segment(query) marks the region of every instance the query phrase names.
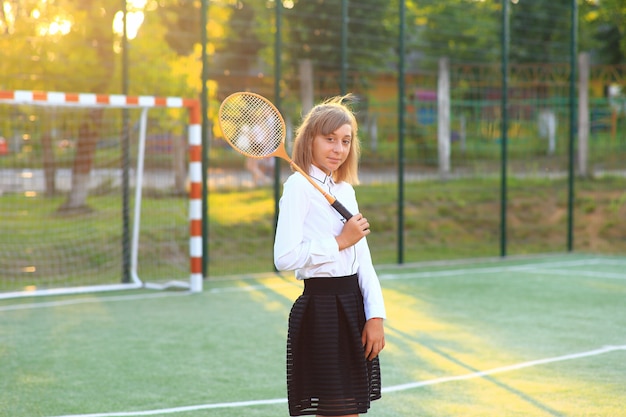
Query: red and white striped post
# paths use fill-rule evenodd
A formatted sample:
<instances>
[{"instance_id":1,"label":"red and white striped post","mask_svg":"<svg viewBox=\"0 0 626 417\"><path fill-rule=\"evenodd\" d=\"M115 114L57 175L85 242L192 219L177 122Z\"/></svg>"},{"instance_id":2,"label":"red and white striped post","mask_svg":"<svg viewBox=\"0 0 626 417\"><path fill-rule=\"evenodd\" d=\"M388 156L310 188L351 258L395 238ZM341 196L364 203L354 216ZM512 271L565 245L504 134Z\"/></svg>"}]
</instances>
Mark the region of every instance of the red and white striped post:
<instances>
[{"instance_id":1,"label":"red and white striped post","mask_svg":"<svg viewBox=\"0 0 626 417\"><path fill-rule=\"evenodd\" d=\"M202 259L203 255L202 240L202 153L201 114L199 102L195 99L192 104L188 108L190 121L188 134L189 140L189 169L190 189L189 193L190 241L190 266L191 270L190 285L191 292L201 292L203 287L203 264Z\"/></svg>"}]
</instances>

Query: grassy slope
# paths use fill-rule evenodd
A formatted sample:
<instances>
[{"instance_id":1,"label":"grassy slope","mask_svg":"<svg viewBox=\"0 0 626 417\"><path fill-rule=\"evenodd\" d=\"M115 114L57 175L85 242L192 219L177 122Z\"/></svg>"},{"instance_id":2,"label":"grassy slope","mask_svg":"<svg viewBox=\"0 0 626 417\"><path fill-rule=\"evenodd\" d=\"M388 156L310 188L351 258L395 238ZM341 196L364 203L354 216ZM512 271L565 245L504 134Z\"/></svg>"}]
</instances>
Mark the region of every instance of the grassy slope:
<instances>
[{"instance_id":1,"label":"grassy slope","mask_svg":"<svg viewBox=\"0 0 626 417\"><path fill-rule=\"evenodd\" d=\"M37 274L50 280L78 279L85 275L108 282L119 280L121 248L120 204L115 195L93 196L90 202L97 209L87 216L62 218L54 215L54 209L61 203L62 198L34 200L23 211L14 209L19 203L18 196L5 195L0 201L0 212L8 214L0 228L5 256L0 256L0 268L4 271L20 271L25 255L39 262ZM465 179L452 181L430 181L406 183L404 196L403 262L495 256L500 256L500 187L497 179ZM209 276L213 276L272 271L273 190L264 189L209 193ZM567 251L567 184L565 180L512 180L508 189L507 238L507 254L551 253ZM626 179L605 178L577 182L574 221L574 248L575 252L626 253ZM141 224L153 228L143 235L139 258L142 276L184 276L188 270L188 228L185 202L180 198L163 196L144 199ZM397 187L391 183L357 186L360 208L370 221L373 233L368 237L375 264L390 264L398 262ZM0 283L0 290L20 289L22 274L17 279ZM68 277L67 267L73 265L78 277ZM44 263L49 258L55 262Z\"/></svg>"},{"instance_id":2,"label":"grassy slope","mask_svg":"<svg viewBox=\"0 0 626 417\"><path fill-rule=\"evenodd\" d=\"M498 181L476 179L444 182L432 181L406 184L404 210L404 262L439 259L454 259L500 255L500 190ZM212 195L211 205L210 244L212 274L220 275L271 269L271 248L273 201L271 190L251 191ZM565 180L525 180L511 182L508 192L507 223L507 255L517 254L563 252L567 251L567 184ZM626 250L626 224L620 220L626 217L626 179L607 178L602 180L578 181L574 206L574 249L579 252L622 253ZM398 216L397 189L392 184L357 186L360 208L372 225L372 233L368 238L376 264L396 263L398 259Z\"/></svg>"}]
</instances>

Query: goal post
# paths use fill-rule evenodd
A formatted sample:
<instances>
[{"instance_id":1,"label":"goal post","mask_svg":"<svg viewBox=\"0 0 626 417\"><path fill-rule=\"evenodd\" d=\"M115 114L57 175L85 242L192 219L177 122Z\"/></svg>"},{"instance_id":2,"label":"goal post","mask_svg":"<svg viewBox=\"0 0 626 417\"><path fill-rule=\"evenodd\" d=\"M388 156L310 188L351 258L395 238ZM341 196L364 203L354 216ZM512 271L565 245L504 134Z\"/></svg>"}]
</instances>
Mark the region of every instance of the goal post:
<instances>
[{"instance_id":1,"label":"goal post","mask_svg":"<svg viewBox=\"0 0 626 417\"><path fill-rule=\"evenodd\" d=\"M185 98L32 91L0 91L0 215L3 219L0 231L0 299L49 294L66 294L141 288L181 287L199 293L203 286L202 255L202 207L201 114L199 100ZM124 254L120 220L123 207L120 188L124 170L130 171L125 180L134 184L132 234L128 243L130 254ZM134 171L122 165L121 146L125 133L133 144ZM130 282L123 282L123 259L130 258ZM130 129L125 129L120 109L130 113ZM85 201L78 209L71 205L77 201Z\"/></svg>"}]
</instances>

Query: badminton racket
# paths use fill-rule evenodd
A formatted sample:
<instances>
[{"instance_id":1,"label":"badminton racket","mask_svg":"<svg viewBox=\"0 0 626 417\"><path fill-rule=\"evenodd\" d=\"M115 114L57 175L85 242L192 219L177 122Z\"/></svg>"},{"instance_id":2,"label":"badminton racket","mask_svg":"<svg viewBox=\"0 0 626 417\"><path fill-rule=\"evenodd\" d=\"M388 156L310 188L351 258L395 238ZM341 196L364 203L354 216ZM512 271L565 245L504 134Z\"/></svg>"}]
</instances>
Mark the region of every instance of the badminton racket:
<instances>
[{"instance_id":1,"label":"badminton racket","mask_svg":"<svg viewBox=\"0 0 626 417\"><path fill-rule=\"evenodd\" d=\"M303 175L325 198L332 207L347 220L353 216L336 198L327 192L313 179L292 161L286 151L284 143L286 135L286 128L284 120L277 108L266 98L255 93L247 92L239 92L229 95L221 104L218 116L218 121L224 137L231 147L245 156L258 159L270 157L278 157L288 162L293 169Z\"/></svg>"}]
</instances>

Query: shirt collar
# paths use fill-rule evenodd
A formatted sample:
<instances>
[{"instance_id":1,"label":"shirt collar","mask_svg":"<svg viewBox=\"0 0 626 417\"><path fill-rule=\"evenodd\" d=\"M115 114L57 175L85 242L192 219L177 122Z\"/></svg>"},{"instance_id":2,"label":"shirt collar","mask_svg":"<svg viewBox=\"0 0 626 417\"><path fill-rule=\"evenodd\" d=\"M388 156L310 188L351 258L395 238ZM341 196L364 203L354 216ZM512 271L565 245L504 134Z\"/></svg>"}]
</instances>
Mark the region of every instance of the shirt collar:
<instances>
[{"instance_id":1,"label":"shirt collar","mask_svg":"<svg viewBox=\"0 0 626 417\"><path fill-rule=\"evenodd\" d=\"M328 182L331 184L334 184L334 182L331 175L326 174L326 173L316 166L315 165L311 165L309 171L309 175L313 178L320 182L320 183L325 184Z\"/></svg>"}]
</instances>

